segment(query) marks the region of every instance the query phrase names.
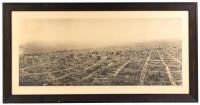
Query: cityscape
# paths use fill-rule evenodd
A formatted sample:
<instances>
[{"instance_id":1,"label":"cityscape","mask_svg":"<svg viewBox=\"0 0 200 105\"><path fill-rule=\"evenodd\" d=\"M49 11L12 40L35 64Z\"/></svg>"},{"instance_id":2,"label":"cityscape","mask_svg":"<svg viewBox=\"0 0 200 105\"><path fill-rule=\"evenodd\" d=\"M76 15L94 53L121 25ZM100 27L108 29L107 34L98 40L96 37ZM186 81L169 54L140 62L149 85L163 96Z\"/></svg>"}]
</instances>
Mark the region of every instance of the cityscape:
<instances>
[{"instance_id":1,"label":"cityscape","mask_svg":"<svg viewBox=\"0 0 200 105\"><path fill-rule=\"evenodd\" d=\"M71 49L51 51L41 52L30 52L26 53L25 52L20 53L19 60L19 85L22 86L159 86L182 85L182 50L181 41L177 41L176 43L168 41L160 42L142 43L134 44L134 46L131 45L133 44L117 46L112 46L93 48Z\"/></svg>"}]
</instances>

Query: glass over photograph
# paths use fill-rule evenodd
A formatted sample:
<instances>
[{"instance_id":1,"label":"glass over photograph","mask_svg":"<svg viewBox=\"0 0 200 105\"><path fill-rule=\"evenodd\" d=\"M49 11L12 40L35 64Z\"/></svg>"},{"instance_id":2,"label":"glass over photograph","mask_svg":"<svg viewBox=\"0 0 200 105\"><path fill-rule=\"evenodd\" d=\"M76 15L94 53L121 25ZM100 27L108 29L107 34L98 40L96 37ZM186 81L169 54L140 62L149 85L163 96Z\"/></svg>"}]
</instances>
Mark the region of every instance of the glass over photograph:
<instances>
[{"instance_id":1,"label":"glass over photograph","mask_svg":"<svg viewBox=\"0 0 200 105\"><path fill-rule=\"evenodd\" d=\"M20 93L24 94L31 93L36 94L40 93L49 94L54 91L55 94L78 94L85 93L89 94L98 93L129 93L185 93L189 92L188 43L188 11L182 11L117 11L113 12L109 11L66 11L62 12L28 11L14 11L12 14L12 43L13 49L12 56L13 72L12 70L13 93Z\"/></svg>"}]
</instances>

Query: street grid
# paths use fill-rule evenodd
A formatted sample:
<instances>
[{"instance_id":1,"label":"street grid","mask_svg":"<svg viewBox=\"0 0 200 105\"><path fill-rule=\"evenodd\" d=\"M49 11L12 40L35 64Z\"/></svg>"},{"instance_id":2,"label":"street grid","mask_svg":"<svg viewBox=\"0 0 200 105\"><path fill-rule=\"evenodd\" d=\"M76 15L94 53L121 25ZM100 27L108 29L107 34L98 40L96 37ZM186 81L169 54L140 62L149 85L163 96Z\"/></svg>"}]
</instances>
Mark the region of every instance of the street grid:
<instances>
[{"instance_id":1,"label":"street grid","mask_svg":"<svg viewBox=\"0 0 200 105\"><path fill-rule=\"evenodd\" d=\"M121 48L117 49L91 50L76 51L76 53L72 51L64 51L45 54L34 55L25 55L20 58L21 62L22 62L19 69L20 71L20 75L19 79L20 81L19 85L22 86L103 86L138 85L144 86L153 85L182 85L182 60L181 49L174 47L162 48L158 47L160 48L143 49Z\"/></svg>"}]
</instances>

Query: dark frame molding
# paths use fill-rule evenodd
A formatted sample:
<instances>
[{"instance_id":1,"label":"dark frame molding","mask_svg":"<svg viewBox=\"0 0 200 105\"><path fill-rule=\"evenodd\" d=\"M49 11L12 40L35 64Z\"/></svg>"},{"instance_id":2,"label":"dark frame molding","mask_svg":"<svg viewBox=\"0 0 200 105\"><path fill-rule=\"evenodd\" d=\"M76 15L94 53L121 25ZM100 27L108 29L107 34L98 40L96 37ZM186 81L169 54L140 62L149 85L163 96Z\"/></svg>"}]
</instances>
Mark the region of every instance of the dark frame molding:
<instances>
[{"instance_id":1,"label":"dark frame molding","mask_svg":"<svg viewBox=\"0 0 200 105\"><path fill-rule=\"evenodd\" d=\"M198 102L198 56L197 19L197 2L184 2L178 3L174 2L170 3L158 3L153 3L3 3L3 103L54 103L62 103L64 102L68 103L70 102L77 103L94 102L92 103L101 102ZM12 76L11 78L12 70L12 45L12 40L11 30L12 32L11 25L12 27L11 18L11 12L14 11L137 11L155 11L153 10L161 11L189 11L189 88L189 94L98 94L90 95L92 94L76 95L58 95L60 94L54 95L12 95Z\"/></svg>"}]
</instances>

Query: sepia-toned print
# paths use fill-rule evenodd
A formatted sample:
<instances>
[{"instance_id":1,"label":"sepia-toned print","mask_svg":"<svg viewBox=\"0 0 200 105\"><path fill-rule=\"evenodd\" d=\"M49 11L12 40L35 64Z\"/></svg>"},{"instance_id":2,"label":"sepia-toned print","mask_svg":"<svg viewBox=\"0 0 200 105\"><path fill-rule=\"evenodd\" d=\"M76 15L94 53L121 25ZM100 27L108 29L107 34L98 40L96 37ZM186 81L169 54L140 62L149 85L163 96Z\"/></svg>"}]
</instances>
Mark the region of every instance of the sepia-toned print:
<instances>
[{"instance_id":1,"label":"sepia-toned print","mask_svg":"<svg viewBox=\"0 0 200 105\"><path fill-rule=\"evenodd\" d=\"M139 18L131 19L132 18L118 19L107 18L101 19L48 19L38 18L40 19L24 19L19 30L22 34L23 40L20 40L19 47L19 86L182 86L182 32L181 19L177 18L149 18L141 19Z\"/></svg>"},{"instance_id":2,"label":"sepia-toned print","mask_svg":"<svg viewBox=\"0 0 200 105\"><path fill-rule=\"evenodd\" d=\"M4 3L3 6L3 66L3 103L69 103L120 102L198 102L198 81L197 48L197 21L196 3L33 3Z\"/></svg>"}]
</instances>

